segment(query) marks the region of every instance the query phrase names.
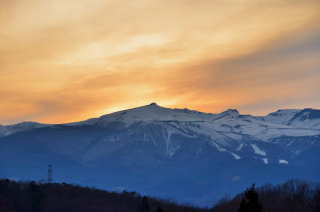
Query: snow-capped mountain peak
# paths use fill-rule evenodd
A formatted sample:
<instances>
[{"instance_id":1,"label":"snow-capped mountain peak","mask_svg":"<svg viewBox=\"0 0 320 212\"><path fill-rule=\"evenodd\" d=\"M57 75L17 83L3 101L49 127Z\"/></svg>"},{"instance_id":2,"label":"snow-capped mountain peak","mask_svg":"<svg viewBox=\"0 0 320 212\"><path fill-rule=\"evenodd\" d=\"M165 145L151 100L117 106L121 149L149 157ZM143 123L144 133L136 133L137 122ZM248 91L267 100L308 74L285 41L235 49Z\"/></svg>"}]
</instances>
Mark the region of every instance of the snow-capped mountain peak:
<instances>
[{"instance_id":1,"label":"snow-capped mountain peak","mask_svg":"<svg viewBox=\"0 0 320 212\"><path fill-rule=\"evenodd\" d=\"M135 108L117 112L105 115L98 118L97 122L101 123L100 124L108 122L113 122L115 121L124 123L127 126L135 122L160 121L201 121L204 115L204 114L196 111L192 111L187 109L173 109L162 107L155 103ZM87 122L82 122L83 125Z\"/></svg>"},{"instance_id":2,"label":"snow-capped mountain peak","mask_svg":"<svg viewBox=\"0 0 320 212\"><path fill-rule=\"evenodd\" d=\"M312 109L285 109L276 111L265 116L240 115L239 111L235 109L230 109L218 114L204 113L197 111L186 109L173 109L162 107L155 103L152 103L147 105L104 115L98 118L89 119L85 121L67 124L63 125L76 126L94 125L102 127L116 126L125 128L135 123L140 123L163 122L167 123L172 122L179 123L181 129L186 127L183 123L189 122L191 125L187 127L189 131L190 126L196 124L197 130L211 137L213 133L216 136L221 133L225 136L233 137L235 133L239 135L252 136L256 139L266 141L271 138L282 136L310 136L320 134L320 110ZM51 126L37 123L21 123L16 125L0 126L0 136L9 135L16 132L35 128L43 126ZM220 140L221 137L215 140Z\"/></svg>"},{"instance_id":3,"label":"snow-capped mountain peak","mask_svg":"<svg viewBox=\"0 0 320 212\"><path fill-rule=\"evenodd\" d=\"M304 109L296 113L292 119L290 121L298 120L301 121L305 121L307 119L320 119L320 110L316 110L311 108L307 108L305 109Z\"/></svg>"},{"instance_id":4,"label":"snow-capped mountain peak","mask_svg":"<svg viewBox=\"0 0 320 212\"><path fill-rule=\"evenodd\" d=\"M220 114L221 116L219 117L228 116L234 118L238 118L239 116L240 115L238 110L236 109L229 109L225 111Z\"/></svg>"},{"instance_id":5,"label":"snow-capped mountain peak","mask_svg":"<svg viewBox=\"0 0 320 212\"><path fill-rule=\"evenodd\" d=\"M135 179L142 179L138 184L128 183L129 188L139 185L147 186L146 190L160 190L166 187L169 181L176 188L178 178L180 183L188 173L187 181L181 187L184 195L186 186L190 185L189 177L194 174L194 185L190 187L190 191L199 186L199 178L204 180L204 195L208 196L207 189L209 184L211 190L215 190L225 182L229 185L237 185L233 179L245 180L257 173L269 180L274 175L288 177L301 177L297 172L306 177L312 176L318 180L319 176L320 127L319 110L312 109L296 110L280 110L265 116L240 115L236 109L230 109L218 114L204 113L187 109L169 109L153 103L144 106L117 112L75 123L55 125L44 125L37 123L21 123L16 125L0 126L0 177L16 177L28 179L42 176L48 164L54 162L62 181L65 181L67 176L80 170L85 170L70 177L71 181L92 175L93 182L118 186L123 182L122 176L127 173L127 179L132 179L133 174L138 174ZM220 173L224 173L223 178L218 183ZM208 176L203 179L198 173ZM173 189L168 189L167 194L171 194ZM158 182L166 182L163 186Z\"/></svg>"},{"instance_id":6,"label":"snow-capped mountain peak","mask_svg":"<svg viewBox=\"0 0 320 212\"><path fill-rule=\"evenodd\" d=\"M308 108L301 110L296 113L295 114L289 121L288 124L295 127L311 129L320 129L320 110L319 110Z\"/></svg>"},{"instance_id":7,"label":"snow-capped mountain peak","mask_svg":"<svg viewBox=\"0 0 320 212\"><path fill-rule=\"evenodd\" d=\"M269 114L265 117L265 120L275 123L283 124L287 124L295 115L297 113L302 110L294 109L282 109L277 111Z\"/></svg>"}]
</instances>

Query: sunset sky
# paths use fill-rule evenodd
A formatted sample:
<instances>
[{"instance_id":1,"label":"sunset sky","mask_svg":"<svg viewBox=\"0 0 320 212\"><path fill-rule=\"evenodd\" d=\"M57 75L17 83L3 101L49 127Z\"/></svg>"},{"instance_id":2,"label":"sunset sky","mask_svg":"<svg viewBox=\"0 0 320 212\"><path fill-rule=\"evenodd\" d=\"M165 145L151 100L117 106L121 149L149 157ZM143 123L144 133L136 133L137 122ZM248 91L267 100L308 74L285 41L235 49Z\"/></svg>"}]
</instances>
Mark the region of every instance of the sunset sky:
<instances>
[{"instance_id":1,"label":"sunset sky","mask_svg":"<svg viewBox=\"0 0 320 212\"><path fill-rule=\"evenodd\" d=\"M116 111L148 104L154 102L166 107L195 109L205 112L219 112L235 107L242 113L263 115L281 108L301 108L310 107L319 108L320 102L320 0L124 0L0 0L0 124L9 124L24 121L34 121L48 123L57 123L78 121Z\"/></svg>"}]
</instances>

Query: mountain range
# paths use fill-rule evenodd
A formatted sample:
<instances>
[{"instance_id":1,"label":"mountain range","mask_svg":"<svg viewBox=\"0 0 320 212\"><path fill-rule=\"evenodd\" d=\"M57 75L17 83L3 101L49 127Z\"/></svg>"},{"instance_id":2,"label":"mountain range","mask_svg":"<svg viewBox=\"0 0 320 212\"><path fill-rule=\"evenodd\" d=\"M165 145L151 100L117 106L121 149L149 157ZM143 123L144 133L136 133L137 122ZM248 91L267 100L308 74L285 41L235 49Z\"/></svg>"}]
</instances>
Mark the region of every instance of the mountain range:
<instances>
[{"instance_id":1,"label":"mountain range","mask_svg":"<svg viewBox=\"0 0 320 212\"><path fill-rule=\"evenodd\" d=\"M280 183L293 178L301 178L313 181L320 181L320 110L310 108L302 109L282 109L264 116L243 115L233 108L217 114L200 112L187 109L169 109L153 103L148 105L118 112L79 122L63 124L44 124L33 122L25 122L13 125L0 125L0 177L21 180L46 180L48 163L53 165L53 177L56 182L65 182L97 187L104 189L119 191L125 189L131 191L135 190L143 194L172 199L181 203L187 203L202 206L210 206L226 195L234 195L252 184Z\"/></svg>"}]
</instances>

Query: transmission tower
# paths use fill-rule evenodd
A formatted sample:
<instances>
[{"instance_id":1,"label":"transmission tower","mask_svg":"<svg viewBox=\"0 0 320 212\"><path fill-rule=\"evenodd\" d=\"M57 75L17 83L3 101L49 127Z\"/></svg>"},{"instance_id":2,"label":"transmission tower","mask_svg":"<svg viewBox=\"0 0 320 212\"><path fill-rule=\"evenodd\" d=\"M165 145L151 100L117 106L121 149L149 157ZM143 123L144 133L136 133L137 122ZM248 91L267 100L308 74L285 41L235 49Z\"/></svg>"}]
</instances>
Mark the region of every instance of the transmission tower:
<instances>
[{"instance_id":1,"label":"transmission tower","mask_svg":"<svg viewBox=\"0 0 320 212\"><path fill-rule=\"evenodd\" d=\"M48 164L48 183L52 183L52 165L50 164Z\"/></svg>"}]
</instances>

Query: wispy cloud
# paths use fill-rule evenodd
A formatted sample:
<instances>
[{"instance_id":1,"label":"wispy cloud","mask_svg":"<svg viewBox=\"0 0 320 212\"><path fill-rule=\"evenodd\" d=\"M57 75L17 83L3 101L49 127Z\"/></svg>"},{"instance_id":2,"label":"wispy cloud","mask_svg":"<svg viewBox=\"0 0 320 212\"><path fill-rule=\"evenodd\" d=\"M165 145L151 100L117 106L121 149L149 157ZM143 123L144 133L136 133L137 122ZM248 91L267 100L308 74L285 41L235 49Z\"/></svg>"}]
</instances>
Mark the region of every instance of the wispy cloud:
<instances>
[{"instance_id":1,"label":"wispy cloud","mask_svg":"<svg viewBox=\"0 0 320 212\"><path fill-rule=\"evenodd\" d=\"M13 1L5 0L0 2L0 23L3 29L0 33L0 123L11 123L26 120L57 123L62 122L76 121L105 113L149 103L155 101L164 106L177 107L186 107L211 112L219 112L228 108L238 108L245 113L263 114L280 107L315 107L319 106L320 56L320 2L315 0L300 1L296 0L273 0L269 1L243 0L170 1L131 1L121 0L67 1L57 0L45 1L41 0Z\"/></svg>"}]
</instances>

